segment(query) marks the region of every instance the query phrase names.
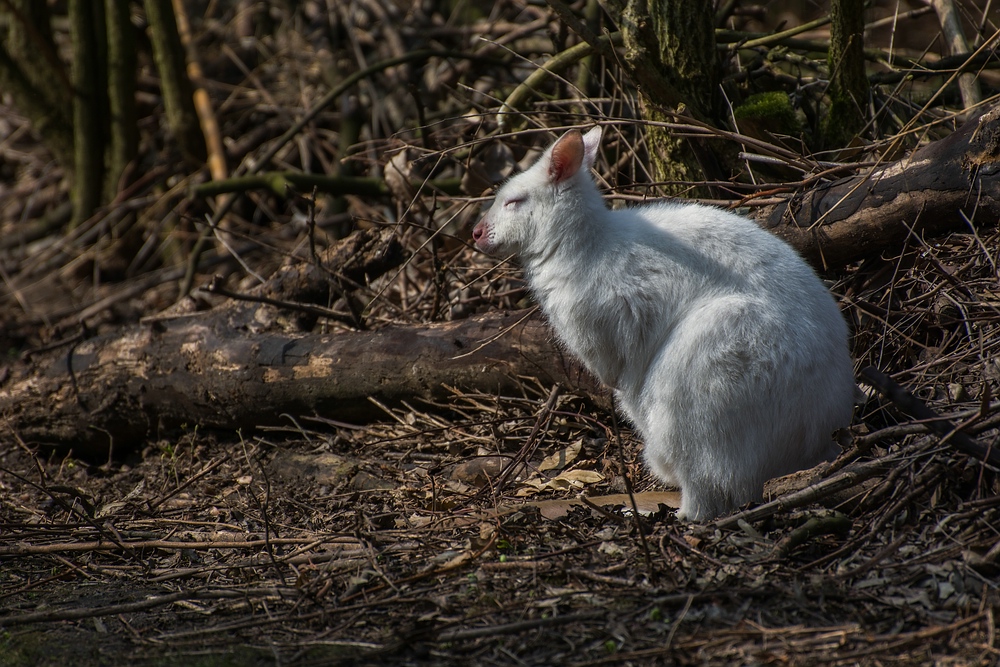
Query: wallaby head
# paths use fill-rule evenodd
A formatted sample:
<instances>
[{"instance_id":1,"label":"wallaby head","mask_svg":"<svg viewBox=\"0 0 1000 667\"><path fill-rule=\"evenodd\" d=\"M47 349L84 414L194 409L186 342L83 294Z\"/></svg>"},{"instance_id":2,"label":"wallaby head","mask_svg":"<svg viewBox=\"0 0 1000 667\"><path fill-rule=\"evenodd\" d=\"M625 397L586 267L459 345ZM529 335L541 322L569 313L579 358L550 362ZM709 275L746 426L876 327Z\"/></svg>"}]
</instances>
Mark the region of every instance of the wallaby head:
<instances>
[{"instance_id":1,"label":"wallaby head","mask_svg":"<svg viewBox=\"0 0 1000 667\"><path fill-rule=\"evenodd\" d=\"M532 167L508 180L499 190L492 206L473 231L473 239L479 249L490 254L499 255L523 252L535 239L544 234L553 220L563 219L593 204L595 189L590 174L597 155L601 137L601 127L596 127L584 134L577 130L570 130L554 143Z\"/></svg>"}]
</instances>

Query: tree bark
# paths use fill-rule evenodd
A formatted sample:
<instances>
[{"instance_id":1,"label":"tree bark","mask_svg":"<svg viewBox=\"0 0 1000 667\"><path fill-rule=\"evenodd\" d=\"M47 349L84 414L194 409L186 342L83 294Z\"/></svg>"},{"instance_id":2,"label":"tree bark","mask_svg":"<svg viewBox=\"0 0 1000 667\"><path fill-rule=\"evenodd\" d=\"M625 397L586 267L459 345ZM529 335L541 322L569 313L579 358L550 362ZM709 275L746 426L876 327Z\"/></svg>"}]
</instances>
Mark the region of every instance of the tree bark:
<instances>
[{"instance_id":1,"label":"tree bark","mask_svg":"<svg viewBox=\"0 0 1000 667\"><path fill-rule=\"evenodd\" d=\"M284 267L257 289L209 312L150 318L136 325L37 357L21 376L0 389L0 410L4 425L26 443L71 447L77 455L100 457L132 451L162 429L191 428L251 429L255 426L282 422L284 414L312 414L344 421L365 421L383 414L369 397L390 405L417 398L436 400L448 397L448 386L487 392L519 392L521 378L529 376L597 392L595 382L554 347L547 325L526 311L490 314L458 322L323 335L274 330L279 320L288 329L312 330L317 314L296 307L280 310L271 303L328 305L341 297L351 300L351 291L402 264L406 254L391 230L360 230L311 261Z\"/></svg>"},{"instance_id":2,"label":"tree bark","mask_svg":"<svg viewBox=\"0 0 1000 667\"><path fill-rule=\"evenodd\" d=\"M953 0L928 0L929 4L933 7L938 16L942 31L948 43L951 55L963 54L968 53L970 49L962 28L960 17ZM976 74L971 72L959 75L958 84L964 109L974 108L982 99L982 92Z\"/></svg>"},{"instance_id":3,"label":"tree bark","mask_svg":"<svg viewBox=\"0 0 1000 667\"><path fill-rule=\"evenodd\" d=\"M656 122L668 122L676 120L671 112L683 109L686 115L714 124L715 101L721 76L721 66L716 52L712 5L702 0L601 0L607 11L615 18L623 35L625 67L640 91L643 118ZM708 143L676 138L665 128L650 125L645 129L651 166L656 180L667 182L689 182L726 178L719 170L717 158ZM667 188L677 194L690 194L685 186L675 185Z\"/></svg>"},{"instance_id":4,"label":"tree bark","mask_svg":"<svg viewBox=\"0 0 1000 667\"><path fill-rule=\"evenodd\" d=\"M72 141L72 119L67 112L72 106L72 83L65 67L58 57L50 23L50 12L47 3L34 0L12 0L0 4L0 14L5 20L6 31L0 34L0 83L0 87L13 95L16 103L31 120L33 126L63 165L71 169Z\"/></svg>"},{"instance_id":5,"label":"tree bark","mask_svg":"<svg viewBox=\"0 0 1000 667\"><path fill-rule=\"evenodd\" d=\"M16 105L31 121L32 128L42 139L60 164L72 172L73 162L73 139L72 116L66 113L69 104L61 108L54 107L47 103L45 95L33 85L25 72L5 48L0 38L0 88L11 95Z\"/></svg>"},{"instance_id":6,"label":"tree bark","mask_svg":"<svg viewBox=\"0 0 1000 667\"><path fill-rule=\"evenodd\" d=\"M596 390L596 385L579 366L559 353L546 326L539 318L525 317L525 312L487 314L466 320L415 327L391 327L377 331L323 335L252 333L243 321L232 321L225 311L153 321L77 345L51 362L47 370L0 390L0 410L6 416L5 425L24 443L68 446L79 456L102 457L134 450L163 429L189 428L233 430L283 422L282 414L315 415L350 422L367 421L384 413L368 397L390 405L413 399L441 400L449 395L448 386L490 393L521 393L521 377L538 377L544 382Z\"/></svg>"},{"instance_id":7,"label":"tree bark","mask_svg":"<svg viewBox=\"0 0 1000 667\"><path fill-rule=\"evenodd\" d=\"M8 35L6 42L7 47L35 88L39 90L51 106L66 109L71 101L69 80L58 58L52 31L48 3L31 0L11 0L3 3L2 14L6 16ZM58 81L61 85L52 85Z\"/></svg>"},{"instance_id":8,"label":"tree bark","mask_svg":"<svg viewBox=\"0 0 1000 667\"><path fill-rule=\"evenodd\" d=\"M68 130L71 121L65 112L72 106L72 84L66 68L60 60L52 33L50 11L47 3L34 0L11 0L0 4L0 16L5 17L6 29L5 39L1 39L23 77L27 79L38 98L36 103L47 107L51 113L61 114Z\"/></svg>"},{"instance_id":9,"label":"tree bark","mask_svg":"<svg viewBox=\"0 0 1000 667\"><path fill-rule=\"evenodd\" d=\"M200 131L193 99L193 86L187 75L185 51L179 34L171 0L144 0L149 26L149 34L161 82L161 87L168 124L185 157L203 163L207 154L203 136Z\"/></svg>"},{"instance_id":10,"label":"tree bark","mask_svg":"<svg viewBox=\"0 0 1000 667\"><path fill-rule=\"evenodd\" d=\"M104 188L104 201L112 201L125 184L121 179L129 164L135 160L138 152L139 135L135 101L136 87L136 53L129 12L129 3L118 0L105 0L105 10L108 57L107 87L110 116L109 123L109 144L107 148L107 171Z\"/></svg>"},{"instance_id":11,"label":"tree bark","mask_svg":"<svg viewBox=\"0 0 1000 667\"><path fill-rule=\"evenodd\" d=\"M864 0L831 0L831 38L828 56L828 66L830 73L830 84L829 89L830 105L823 127L824 144L828 149L848 147L852 140L865 126L867 117L869 86L865 69L864 42Z\"/></svg>"},{"instance_id":12,"label":"tree bark","mask_svg":"<svg viewBox=\"0 0 1000 667\"><path fill-rule=\"evenodd\" d=\"M758 223L793 245L813 264L825 268L839 267L902 242L912 232L922 235L931 235L951 229L964 230L979 224L995 225L1000 217L1000 106L969 121L948 137L920 148L904 159L874 169L866 175L837 180L798 194L781 203L762 209L755 214Z\"/></svg>"},{"instance_id":13,"label":"tree bark","mask_svg":"<svg viewBox=\"0 0 1000 667\"><path fill-rule=\"evenodd\" d=\"M107 112L103 74L106 61L105 52L103 4L87 2L83 0L70 0L68 7L73 66L72 79L74 87L73 112L74 147L74 175L72 194L74 208L71 223L74 227L86 220L101 203L104 168L104 153Z\"/></svg>"}]
</instances>

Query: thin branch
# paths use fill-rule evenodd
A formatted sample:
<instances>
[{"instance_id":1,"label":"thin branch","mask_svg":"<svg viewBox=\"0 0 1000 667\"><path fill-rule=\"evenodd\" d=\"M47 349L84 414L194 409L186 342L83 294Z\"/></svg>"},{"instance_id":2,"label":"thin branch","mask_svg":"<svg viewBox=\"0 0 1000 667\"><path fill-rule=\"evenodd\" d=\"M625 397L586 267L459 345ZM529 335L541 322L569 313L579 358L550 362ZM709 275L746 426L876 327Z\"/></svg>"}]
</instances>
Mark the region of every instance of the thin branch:
<instances>
[{"instance_id":1,"label":"thin branch","mask_svg":"<svg viewBox=\"0 0 1000 667\"><path fill-rule=\"evenodd\" d=\"M890 400L902 411L910 416L925 422L932 431L949 440L956 449L1000 468L1000 451L983 444L962 432L947 418L940 415L886 375L870 366L863 369L860 374L861 378L870 384Z\"/></svg>"},{"instance_id":2,"label":"thin branch","mask_svg":"<svg viewBox=\"0 0 1000 667\"><path fill-rule=\"evenodd\" d=\"M942 31L953 55L967 52L970 48L963 32L958 13L952 0L925 0L932 6L938 17ZM975 74L971 73L961 74L958 80L959 87L964 109L969 109L979 104L982 100L982 93Z\"/></svg>"}]
</instances>

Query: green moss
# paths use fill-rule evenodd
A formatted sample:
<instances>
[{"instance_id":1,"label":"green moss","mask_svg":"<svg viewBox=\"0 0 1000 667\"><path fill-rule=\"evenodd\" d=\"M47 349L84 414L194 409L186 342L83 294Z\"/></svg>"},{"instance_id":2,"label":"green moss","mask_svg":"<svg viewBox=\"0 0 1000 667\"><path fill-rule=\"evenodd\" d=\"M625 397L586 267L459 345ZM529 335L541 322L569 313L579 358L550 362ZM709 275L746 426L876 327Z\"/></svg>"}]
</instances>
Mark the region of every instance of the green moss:
<instances>
[{"instance_id":1,"label":"green moss","mask_svg":"<svg viewBox=\"0 0 1000 667\"><path fill-rule=\"evenodd\" d=\"M778 91L767 92L754 94L747 98L744 102L733 110L737 119L750 118L763 118L790 114L794 115L788 96L784 92Z\"/></svg>"},{"instance_id":2,"label":"green moss","mask_svg":"<svg viewBox=\"0 0 1000 667\"><path fill-rule=\"evenodd\" d=\"M736 120L755 119L767 119L771 118L780 119L790 122L796 122L795 113L788 95L778 90L765 93L757 93L747 98L745 102L732 110Z\"/></svg>"},{"instance_id":3,"label":"green moss","mask_svg":"<svg viewBox=\"0 0 1000 667\"><path fill-rule=\"evenodd\" d=\"M799 120L786 93L779 91L752 94L741 104L734 108L734 115L741 128L746 124L754 125L754 129L789 135L797 135L801 129Z\"/></svg>"}]
</instances>

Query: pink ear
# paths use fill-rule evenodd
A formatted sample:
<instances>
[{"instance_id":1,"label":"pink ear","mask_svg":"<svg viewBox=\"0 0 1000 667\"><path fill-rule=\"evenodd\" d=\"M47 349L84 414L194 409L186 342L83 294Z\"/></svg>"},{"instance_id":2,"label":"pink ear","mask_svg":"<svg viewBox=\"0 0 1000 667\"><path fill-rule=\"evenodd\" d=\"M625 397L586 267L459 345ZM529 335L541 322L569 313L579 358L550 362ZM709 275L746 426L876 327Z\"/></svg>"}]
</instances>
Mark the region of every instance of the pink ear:
<instances>
[{"instance_id":1,"label":"pink ear","mask_svg":"<svg viewBox=\"0 0 1000 667\"><path fill-rule=\"evenodd\" d=\"M582 165L584 154L584 143L581 133L575 129L563 135L552 147L548 171L550 181L553 185L560 183L576 174Z\"/></svg>"}]
</instances>

